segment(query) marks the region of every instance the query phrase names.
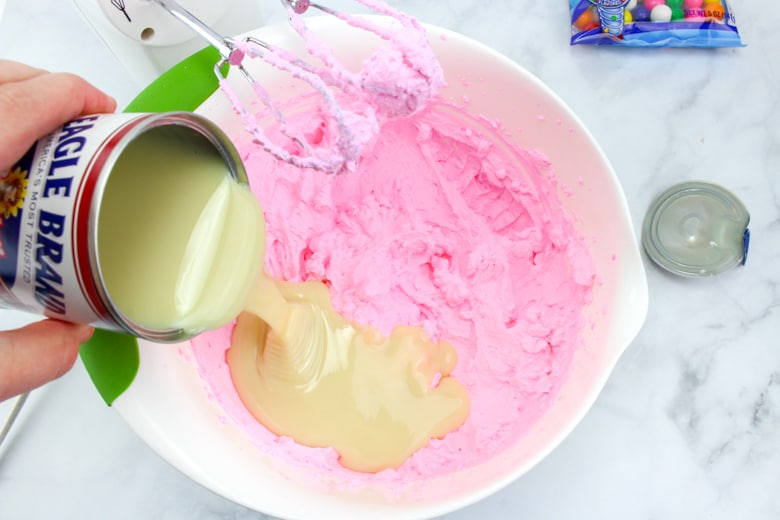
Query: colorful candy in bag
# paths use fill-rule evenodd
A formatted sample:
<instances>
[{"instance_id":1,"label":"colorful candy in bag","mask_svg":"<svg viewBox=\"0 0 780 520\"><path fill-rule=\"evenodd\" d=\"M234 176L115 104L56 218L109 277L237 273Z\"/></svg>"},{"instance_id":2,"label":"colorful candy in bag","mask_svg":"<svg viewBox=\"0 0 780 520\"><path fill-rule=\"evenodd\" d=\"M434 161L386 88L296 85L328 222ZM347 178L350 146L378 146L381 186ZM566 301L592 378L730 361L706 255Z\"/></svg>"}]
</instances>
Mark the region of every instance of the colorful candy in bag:
<instances>
[{"instance_id":1,"label":"colorful candy in bag","mask_svg":"<svg viewBox=\"0 0 780 520\"><path fill-rule=\"evenodd\" d=\"M739 34L734 16L727 0L569 0L572 24L571 44L621 45L643 47L738 47L744 45Z\"/></svg>"}]
</instances>

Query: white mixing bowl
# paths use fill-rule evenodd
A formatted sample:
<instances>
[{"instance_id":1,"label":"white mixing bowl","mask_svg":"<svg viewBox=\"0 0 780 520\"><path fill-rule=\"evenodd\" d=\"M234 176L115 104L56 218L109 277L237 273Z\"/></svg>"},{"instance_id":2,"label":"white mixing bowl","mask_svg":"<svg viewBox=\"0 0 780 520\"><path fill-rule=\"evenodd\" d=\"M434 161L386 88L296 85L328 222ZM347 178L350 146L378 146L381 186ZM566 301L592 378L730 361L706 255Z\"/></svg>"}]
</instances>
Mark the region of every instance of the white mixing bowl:
<instances>
[{"instance_id":1,"label":"white mixing bowl","mask_svg":"<svg viewBox=\"0 0 780 520\"><path fill-rule=\"evenodd\" d=\"M529 433L501 455L469 469L419 483L414 494L391 496L377 484L360 490L320 489L303 483L295 469L258 452L242 430L225 420L195 371L187 343L172 347L140 342L140 369L131 386L113 404L115 409L148 445L183 473L226 498L265 513L286 518L422 518L444 514L480 500L521 476L553 450L574 428L594 402L619 357L638 332L646 317L648 293L642 262L622 190L608 160L585 127L551 90L520 66L487 47L450 31L430 26L429 35L449 82L443 96L456 100L468 95L471 112L502 121L506 129L525 129L514 136L521 148L536 149L548 156L562 186L587 186L561 198L566 210L578 218L600 275L586 319L595 325L584 330L585 346L577 352L569 376L555 404L533 427ZM338 55L353 62L366 55L373 41L330 17L311 19L311 27L334 47ZM238 122L219 91L196 110L232 130ZM252 35L302 53L300 38L286 25L261 28ZM276 99L289 95L284 77L269 70L252 70Z\"/></svg>"}]
</instances>

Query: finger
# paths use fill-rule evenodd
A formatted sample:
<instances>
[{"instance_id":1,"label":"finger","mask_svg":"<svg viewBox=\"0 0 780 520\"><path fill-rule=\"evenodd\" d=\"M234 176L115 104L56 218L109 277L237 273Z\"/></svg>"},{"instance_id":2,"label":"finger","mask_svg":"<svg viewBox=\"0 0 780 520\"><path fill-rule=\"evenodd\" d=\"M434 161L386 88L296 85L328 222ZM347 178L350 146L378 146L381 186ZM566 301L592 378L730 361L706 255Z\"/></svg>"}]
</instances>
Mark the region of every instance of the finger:
<instances>
[{"instance_id":1,"label":"finger","mask_svg":"<svg viewBox=\"0 0 780 520\"><path fill-rule=\"evenodd\" d=\"M113 112L116 107L116 101L78 76L64 73L37 75L26 80L0 85L0 165L0 171L9 167L30 148L34 142L68 121L80 115L87 114Z\"/></svg>"},{"instance_id":2,"label":"finger","mask_svg":"<svg viewBox=\"0 0 780 520\"><path fill-rule=\"evenodd\" d=\"M65 374L73 365L78 354L79 346L92 335L93 329L89 326L69 323L53 320L43 320L15 330L0 332L0 401L36 388Z\"/></svg>"},{"instance_id":3,"label":"finger","mask_svg":"<svg viewBox=\"0 0 780 520\"><path fill-rule=\"evenodd\" d=\"M10 82L21 81L48 73L44 70L35 68L15 61L0 59L0 84Z\"/></svg>"}]
</instances>

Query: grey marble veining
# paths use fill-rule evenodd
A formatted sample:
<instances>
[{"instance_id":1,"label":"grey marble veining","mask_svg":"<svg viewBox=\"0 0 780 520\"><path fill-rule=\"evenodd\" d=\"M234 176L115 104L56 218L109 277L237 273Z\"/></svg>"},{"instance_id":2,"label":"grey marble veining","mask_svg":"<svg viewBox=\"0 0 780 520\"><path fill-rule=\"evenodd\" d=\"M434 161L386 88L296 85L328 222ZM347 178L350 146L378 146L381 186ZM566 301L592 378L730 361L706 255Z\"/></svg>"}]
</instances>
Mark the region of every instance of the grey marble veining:
<instances>
[{"instance_id":1,"label":"grey marble veining","mask_svg":"<svg viewBox=\"0 0 780 520\"><path fill-rule=\"evenodd\" d=\"M446 517L451 520L484 518L705 519L780 519L780 222L780 12L759 1L732 0L747 48L710 51L678 49L642 50L569 47L568 8L566 0L448 0L430 1L396 0L392 3L429 23L444 26L481 41L520 63L547 83L586 124L612 162L626 194L635 229L639 231L646 208L656 195L675 182L700 178L722 184L739 196L751 212L752 242L748 264L712 279L692 280L670 276L647 263L651 305L644 328L620 360L596 404L572 434L531 472L495 495ZM222 499L179 474L140 441L112 410L101 404L80 364L72 373L34 393L6 444L0 450L0 519L55 518L91 518L246 519L263 517ZM0 27L0 55L46 68L76 72L117 97L122 107L140 90L69 2L9 0ZM2 324L9 327L24 318L3 312ZM339 8L354 8L352 1L336 0L328 3ZM282 12L269 9L268 21L282 21Z\"/></svg>"}]
</instances>

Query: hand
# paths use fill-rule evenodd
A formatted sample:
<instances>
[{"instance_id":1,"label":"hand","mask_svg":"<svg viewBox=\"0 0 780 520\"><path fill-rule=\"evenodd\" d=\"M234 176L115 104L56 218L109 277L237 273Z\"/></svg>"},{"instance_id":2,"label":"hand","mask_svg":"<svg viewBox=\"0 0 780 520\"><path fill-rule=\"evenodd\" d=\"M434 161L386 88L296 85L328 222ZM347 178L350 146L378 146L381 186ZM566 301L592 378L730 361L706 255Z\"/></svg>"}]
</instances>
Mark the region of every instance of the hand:
<instances>
[{"instance_id":1,"label":"hand","mask_svg":"<svg viewBox=\"0 0 780 520\"><path fill-rule=\"evenodd\" d=\"M5 172L39 139L68 121L82 115L97 113L112 112L116 109L116 101L78 76L65 73L51 73L8 60L0 60L0 164L0 173ZM44 320L16 330L0 332L0 401L37 387L64 374L74 365L80 344L90 338L94 329L88 326L52 320Z\"/></svg>"},{"instance_id":2,"label":"hand","mask_svg":"<svg viewBox=\"0 0 780 520\"><path fill-rule=\"evenodd\" d=\"M13 396L29 391L63 375L73 366L77 357L80 345L92 336L93 329L86 325L69 323L51 319L46 319L18 329L0 332L0 402Z\"/></svg>"},{"instance_id":3,"label":"hand","mask_svg":"<svg viewBox=\"0 0 780 520\"><path fill-rule=\"evenodd\" d=\"M78 76L65 73L51 73L16 62L0 59L0 144L0 173L10 168L36 141L70 120L82 115L107 112L113 112L116 108L116 101Z\"/></svg>"}]
</instances>

